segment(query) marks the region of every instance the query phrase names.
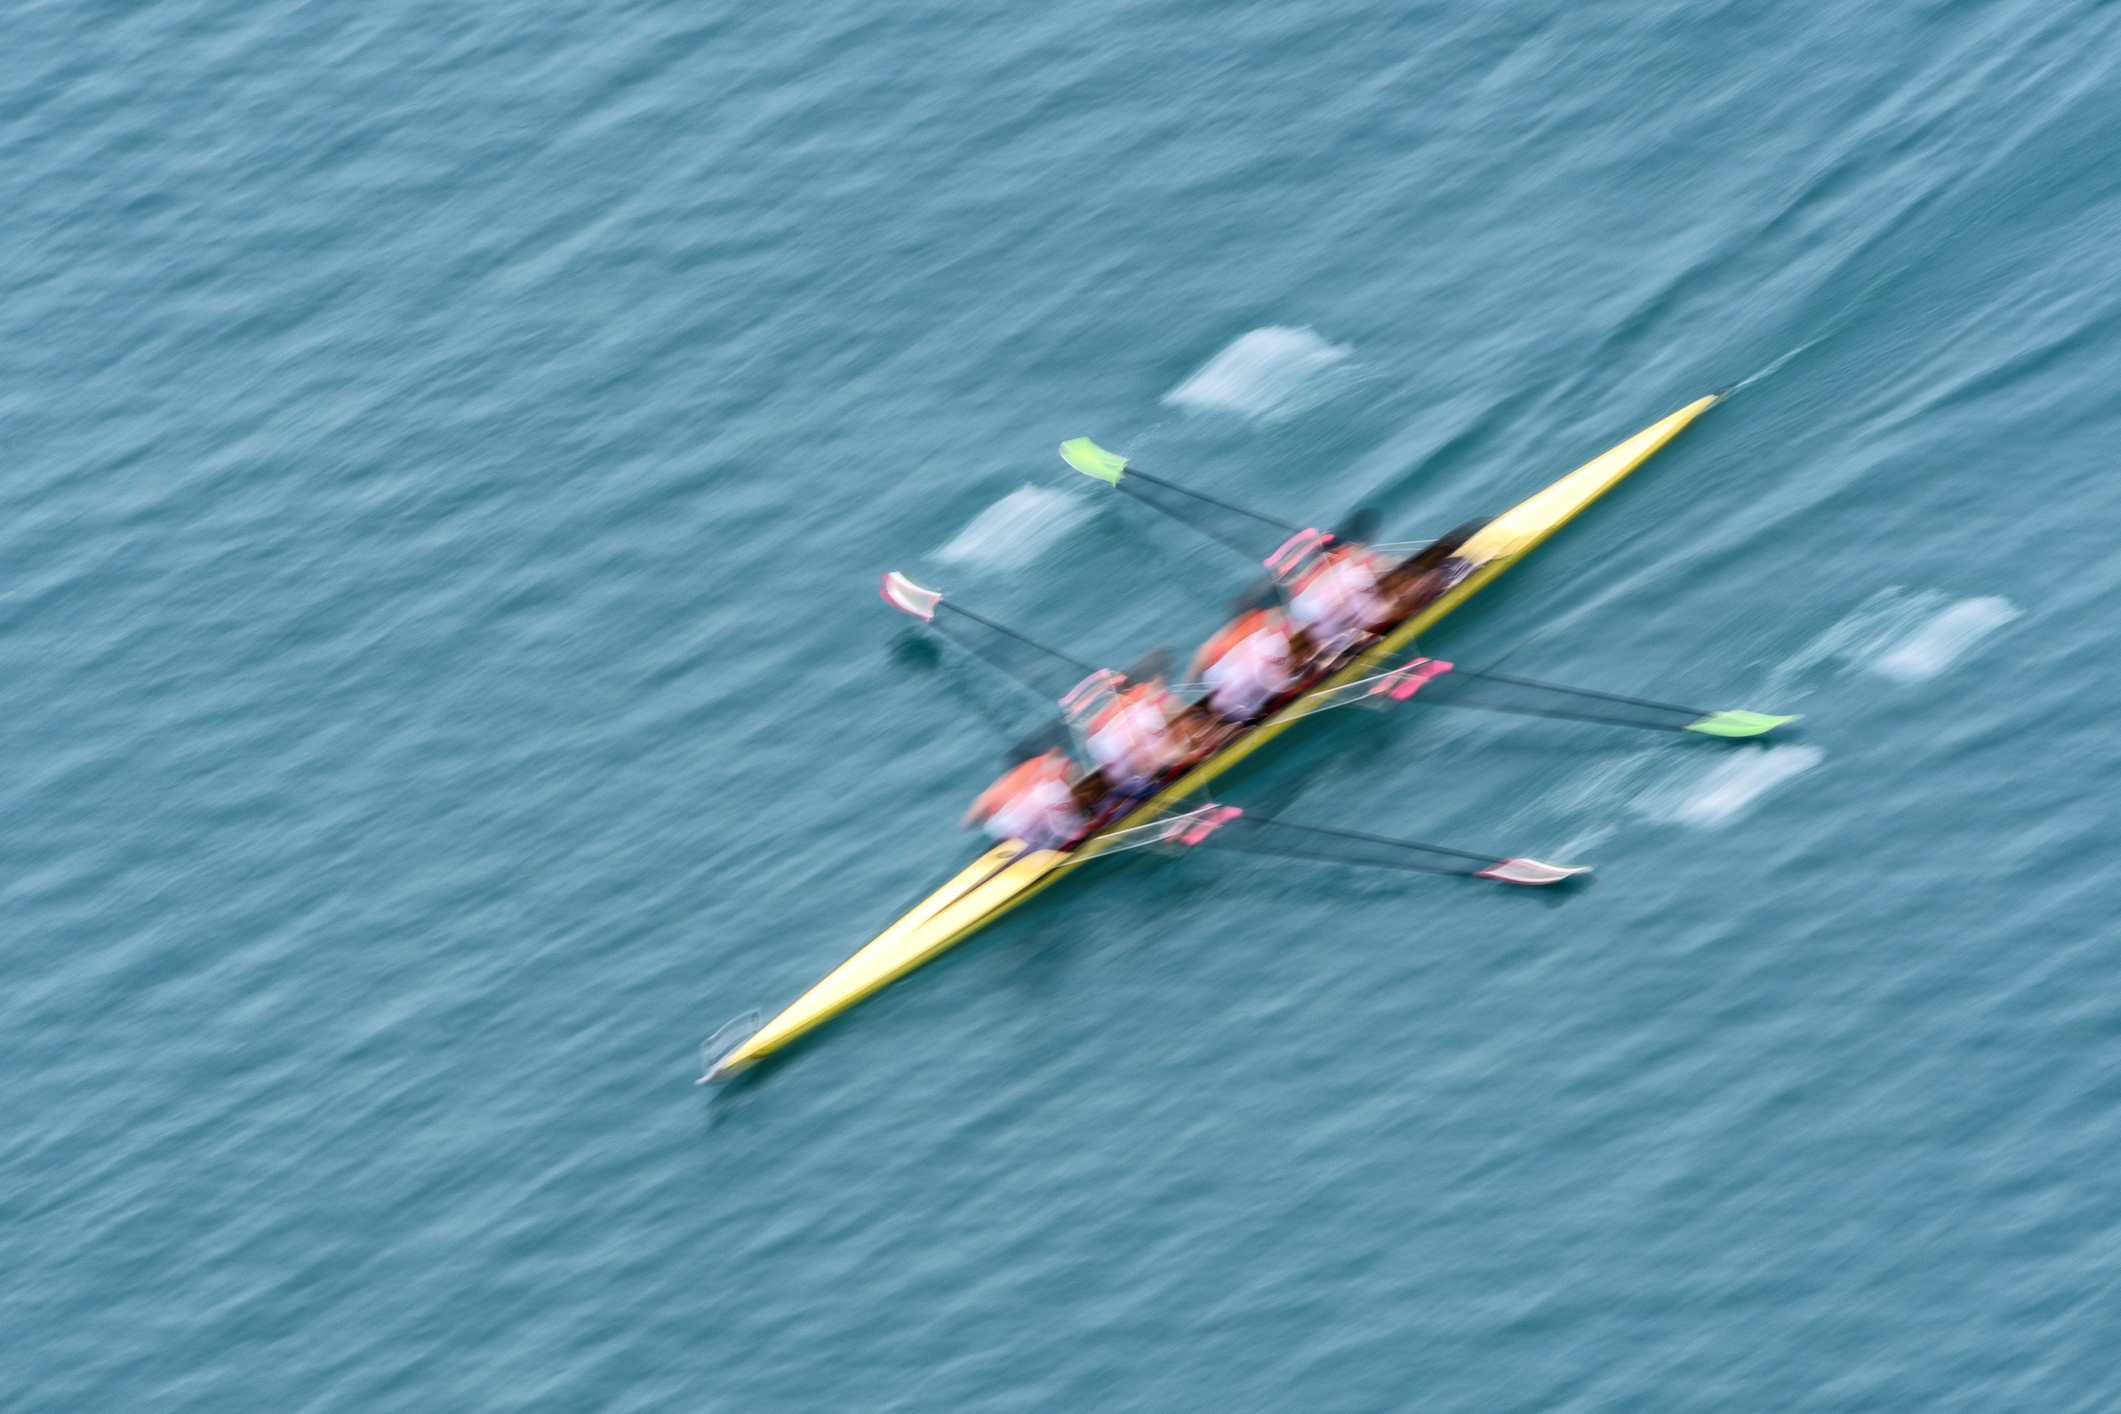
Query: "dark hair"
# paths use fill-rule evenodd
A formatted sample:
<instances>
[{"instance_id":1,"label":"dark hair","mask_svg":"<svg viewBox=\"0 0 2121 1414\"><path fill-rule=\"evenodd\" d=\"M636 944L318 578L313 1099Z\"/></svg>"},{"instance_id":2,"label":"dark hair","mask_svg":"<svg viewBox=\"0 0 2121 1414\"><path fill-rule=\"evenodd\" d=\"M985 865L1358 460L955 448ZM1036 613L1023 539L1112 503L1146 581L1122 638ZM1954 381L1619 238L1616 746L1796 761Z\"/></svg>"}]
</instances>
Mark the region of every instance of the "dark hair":
<instances>
[{"instance_id":1,"label":"dark hair","mask_svg":"<svg viewBox=\"0 0 2121 1414\"><path fill-rule=\"evenodd\" d=\"M1482 529L1492 522L1489 517L1464 523L1422 549L1398 568L1409 575L1439 566Z\"/></svg>"},{"instance_id":2,"label":"dark hair","mask_svg":"<svg viewBox=\"0 0 2121 1414\"><path fill-rule=\"evenodd\" d=\"M1234 617L1259 609L1274 607L1281 602L1282 592L1278 581L1270 576L1256 581L1243 592L1229 602L1228 612Z\"/></svg>"},{"instance_id":3,"label":"dark hair","mask_svg":"<svg viewBox=\"0 0 2121 1414\"><path fill-rule=\"evenodd\" d=\"M1122 675L1128 685L1143 683L1158 678L1169 678L1172 655L1169 646L1157 645L1124 669Z\"/></svg>"},{"instance_id":4,"label":"dark hair","mask_svg":"<svg viewBox=\"0 0 2121 1414\"><path fill-rule=\"evenodd\" d=\"M1008 764L1013 767L1054 750L1070 751L1074 741L1064 718L1055 718L1017 743L1007 754Z\"/></svg>"},{"instance_id":5,"label":"dark hair","mask_svg":"<svg viewBox=\"0 0 2121 1414\"><path fill-rule=\"evenodd\" d=\"M1362 507L1352 512L1332 533L1335 541L1359 544L1366 544L1375 541L1381 520L1381 513L1375 507Z\"/></svg>"}]
</instances>

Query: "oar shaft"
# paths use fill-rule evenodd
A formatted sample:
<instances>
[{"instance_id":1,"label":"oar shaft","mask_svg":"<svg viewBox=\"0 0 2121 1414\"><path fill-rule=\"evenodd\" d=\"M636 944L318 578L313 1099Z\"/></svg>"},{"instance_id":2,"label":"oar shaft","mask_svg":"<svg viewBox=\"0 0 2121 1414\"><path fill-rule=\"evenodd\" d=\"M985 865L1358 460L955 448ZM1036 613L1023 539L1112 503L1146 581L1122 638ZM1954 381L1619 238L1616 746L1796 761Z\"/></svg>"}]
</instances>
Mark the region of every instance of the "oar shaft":
<instances>
[{"instance_id":1,"label":"oar shaft","mask_svg":"<svg viewBox=\"0 0 2121 1414\"><path fill-rule=\"evenodd\" d=\"M1340 687L1317 702L1313 711L1360 702L1419 700L1424 703L1644 729L1686 732L1737 738L1758 735L1797 718L1740 711L1716 711L1531 680L1479 670L1463 670L1440 660L1416 658L1396 669Z\"/></svg>"},{"instance_id":2,"label":"oar shaft","mask_svg":"<svg viewBox=\"0 0 2121 1414\"><path fill-rule=\"evenodd\" d=\"M1087 673L1095 670L1093 666L1039 642L1019 632L975 612L946 601L938 606L1015 640L1058 662L1063 663Z\"/></svg>"},{"instance_id":3,"label":"oar shaft","mask_svg":"<svg viewBox=\"0 0 2121 1414\"><path fill-rule=\"evenodd\" d=\"M1508 857L1413 841L1402 841L1360 832L1249 815L1221 806L1219 817L1209 817L1180 837L1189 845L1201 844L1244 852L1430 873L1486 878L1520 884L1551 884L1587 870L1581 867L1561 866L1520 857Z\"/></svg>"},{"instance_id":4,"label":"oar shaft","mask_svg":"<svg viewBox=\"0 0 2121 1414\"><path fill-rule=\"evenodd\" d=\"M1702 709L1535 681L1483 670L1456 669L1453 675L1460 679L1489 681L1602 701L1700 716L1705 714Z\"/></svg>"},{"instance_id":5,"label":"oar shaft","mask_svg":"<svg viewBox=\"0 0 2121 1414\"><path fill-rule=\"evenodd\" d=\"M944 601L937 604L931 626L991 666L999 670L1052 701L1058 702L1098 669L1093 666L972 611Z\"/></svg>"},{"instance_id":6,"label":"oar shaft","mask_svg":"<svg viewBox=\"0 0 2121 1414\"><path fill-rule=\"evenodd\" d=\"M1260 561L1268 558L1293 535L1305 533L1293 525L1136 469L1128 459L1100 448L1084 437L1062 443L1061 456L1075 469L1116 488L1243 555Z\"/></svg>"},{"instance_id":7,"label":"oar shaft","mask_svg":"<svg viewBox=\"0 0 2121 1414\"><path fill-rule=\"evenodd\" d=\"M1588 870L1519 857L1507 857L1251 815L1239 808L1211 804L1102 837L1089 848L1087 858L1147 846L1189 848L1205 845L1241 852L1489 879L1528 885L1550 884Z\"/></svg>"},{"instance_id":8,"label":"oar shaft","mask_svg":"<svg viewBox=\"0 0 2121 1414\"><path fill-rule=\"evenodd\" d=\"M1126 474L1128 479L1148 482L1171 492L1218 507L1279 530L1286 535L1296 533L1300 528L1264 515L1146 473L1130 464Z\"/></svg>"},{"instance_id":9,"label":"oar shaft","mask_svg":"<svg viewBox=\"0 0 2121 1414\"><path fill-rule=\"evenodd\" d=\"M1267 827L1354 842L1405 849L1415 849L1482 863L1494 863L1500 856L1417 842L1401 841L1365 833L1311 824L1302 824L1268 817L1247 815L1238 818L1255 827Z\"/></svg>"}]
</instances>

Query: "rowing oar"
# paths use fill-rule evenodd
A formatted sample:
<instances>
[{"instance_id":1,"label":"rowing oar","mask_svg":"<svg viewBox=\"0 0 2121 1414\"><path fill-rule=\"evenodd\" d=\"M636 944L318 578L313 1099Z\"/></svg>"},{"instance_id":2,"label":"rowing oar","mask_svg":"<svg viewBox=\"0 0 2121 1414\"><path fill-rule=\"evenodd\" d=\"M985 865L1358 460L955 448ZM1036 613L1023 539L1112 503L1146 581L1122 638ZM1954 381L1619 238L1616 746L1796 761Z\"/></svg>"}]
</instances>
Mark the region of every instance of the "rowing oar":
<instances>
[{"instance_id":1,"label":"rowing oar","mask_svg":"<svg viewBox=\"0 0 2121 1414\"><path fill-rule=\"evenodd\" d=\"M1068 707L1107 683L1118 682L1122 674L1095 667L946 600L941 592L921 586L900 572L887 572L882 578L881 596L895 608L920 619L984 661L1043 696ZM938 610L948 610L948 616L938 619Z\"/></svg>"},{"instance_id":2,"label":"rowing oar","mask_svg":"<svg viewBox=\"0 0 2121 1414\"><path fill-rule=\"evenodd\" d=\"M1133 466L1129 459L1100 447L1087 438L1074 438L1059 445L1062 458L1076 470L1104 482L1267 567L1271 575L1233 602L1233 611L1262 607L1286 596L1288 582L1314 555L1338 543L1371 543L1375 538L1379 514L1372 508L1360 508L1330 531L1294 526L1148 474ZM1410 576L1437 567L1489 522L1482 518L1460 526L1439 539L1416 543L1417 553L1399 569Z\"/></svg>"},{"instance_id":3,"label":"rowing oar","mask_svg":"<svg viewBox=\"0 0 2121 1414\"><path fill-rule=\"evenodd\" d=\"M1308 700L1310 712L1359 703L1382 706L1415 698L1429 704L1731 738L1754 737L1798 718L1735 710L1712 711L1478 671L1462 670L1443 660L1417 658L1388 672L1362 679ZM941 592L921 587L901 573L885 574L881 594L892 606L920 618L985 661L1069 709L1120 683L1123 675L1087 664L945 600ZM951 611L948 618L938 618L938 609Z\"/></svg>"},{"instance_id":4,"label":"rowing oar","mask_svg":"<svg viewBox=\"0 0 2121 1414\"><path fill-rule=\"evenodd\" d=\"M1796 715L1777 716L1742 710L1713 711L1547 683L1485 671L1462 669L1445 660L1416 658L1389 671L1345 685L1312 700L1311 711L1356 704L1382 705L1415 699L1429 705L1460 707L1654 730L1695 733L1728 738L1751 738L1800 718Z\"/></svg>"},{"instance_id":5,"label":"rowing oar","mask_svg":"<svg viewBox=\"0 0 2121 1414\"><path fill-rule=\"evenodd\" d=\"M1252 853L1478 878L1526 886L1551 885L1591 872L1589 866L1565 866L1525 857L1507 857L1302 824L1250 814L1239 808L1210 803L1145 825L1094 835L1077 848L1077 858L1086 861L1146 846L1179 853L1202 846ZM762 1013L754 1010L718 1029L701 1048L703 1072L696 1083L704 1086L731 1078L721 1071L722 1062L759 1031ZM1011 855L989 868L960 878L964 887L950 897L961 898L1008 867L1017 856Z\"/></svg>"},{"instance_id":6,"label":"rowing oar","mask_svg":"<svg viewBox=\"0 0 2121 1414\"><path fill-rule=\"evenodd\" d=\"M1243 852L1481 878L1523 885L1548 885L1591 871L1589 866L1564 866L1524 857L1506 857L1259 816L1235 807L1211 804L1154 823L1101 836L1090 846L1094 856L1144 846L1224 848Z\"/></svg>"},{"instance_id":7,"label":"rowing oar","mask_svg":"<svg viewBox=\"0 0 2121 1414\"><path fill-rule=\"evenodd\" d=\"M1314 528L1300 528L1158 478L1132 467L1128 459L1099 447L1088 438L1076 438L1060 443L1060 454L1071 467L1107 484L1188 525L1242 555L1261 562L1279 574L1286 565L1301 559L1304 553L1334 538Z\"/></svg>"}]
</instances>

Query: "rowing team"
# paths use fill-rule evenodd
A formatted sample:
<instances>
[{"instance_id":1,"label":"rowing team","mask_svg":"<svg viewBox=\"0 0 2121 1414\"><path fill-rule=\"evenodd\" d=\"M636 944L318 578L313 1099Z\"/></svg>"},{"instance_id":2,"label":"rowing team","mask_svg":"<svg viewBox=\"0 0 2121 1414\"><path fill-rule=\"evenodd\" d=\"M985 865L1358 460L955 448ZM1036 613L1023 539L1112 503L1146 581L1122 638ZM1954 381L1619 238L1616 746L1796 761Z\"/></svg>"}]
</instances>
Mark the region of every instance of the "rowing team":
<instances>
[{"instance_id":1,"label":"rowing team","mask_svg":"<svg viewBox=\"0 0 2121 1414\"><path fill-rule=\"evenodd\" d=\"M1087 773L1058 745L1016 766L980 795L964 820L999 840L1021 840L1032 848L1058 848L1086 833L1099 809L1143 797L1172 769L1220 748L1238 729L1260 719L1276 699L1338 661L1445 588L1449 575L1430 555L1395 563L1360 543L1327 544L1287 589L1286 604L1244 611L1206 643L1193 659L1188 675L1208 688L1201 700L1188 705L1170 690L1160 672L1139 681L1119 680L1091 701L1082 740L1096 767Z\"/></svg>"}]
</instances>

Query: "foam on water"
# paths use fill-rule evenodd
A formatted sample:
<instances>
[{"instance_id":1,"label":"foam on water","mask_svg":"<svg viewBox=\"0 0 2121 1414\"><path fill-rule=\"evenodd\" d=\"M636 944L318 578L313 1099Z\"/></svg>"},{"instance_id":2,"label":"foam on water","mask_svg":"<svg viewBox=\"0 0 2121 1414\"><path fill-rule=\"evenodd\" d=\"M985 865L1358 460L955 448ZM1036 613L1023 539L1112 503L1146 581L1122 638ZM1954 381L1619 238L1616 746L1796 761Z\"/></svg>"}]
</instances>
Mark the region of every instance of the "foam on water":
<instances>
[{"instance_id":1,"label":"foam on water","mask_svg":"<svg viewBox=\"0 0 2121 1414\"><path fill-rule=\"evenodd\" d=\"M2021 616L2022 610L1998 595L1975 597L1952 603L1944 593L1932 590L1908 591L1895 585L1873 595L1777 667L1768 685L1768 695L1788 694L1807 671L1828 663L1839 663L1843 671L1866 671L1901 682L1922 681L1942 673L1997 629Z\"/></svg>"},{"instance_id":2,"label":"foam on water","mask_svg":"<svg viewBox=\"0 0 2121 1414\"><path fill-rule=\"evenodd\" d=\"M1239 337L1165 396L1164 403L1196 411L1229 411L1257 421L1277 421L1316 403L1332 392L1333 374L1350 356L1351 348L1329 344L1310 329L1269 326L1251 331Z\"/></svg>"},{"instance_id":3,"label":"foam on water","mask_svg":"<svg viewBox=\"0 0 2121 1414\"><path fill-rule=\"evenodd\" d=\"M1819 765L1826 753L1805 743L1737 749L1704 771L1692 770L1649 788L1636 797L1632 807L1642 816L1664 823L1713 828L1727 824L1747 811L1760 797L1778 785Z\"/></svg>"},{"instance_id":4,"label":"foam on water","mask_svg":"<svg viewBox=\"0 0 2121 1414\"><path fill-rule=\"evenodd\" d=\"M1962 601L1933 616L1868 665L1873 672L1903 682L1923 681L1945 671L1988 635L2022 615L2006 598L1987 596Z\"/></svg>"},{"instance_id":5,"label":"foam on water","mask_svg":"<svg viewBox=\"0 0 2121 1414\"><path fill-rule=\"evenodd\" d=\"M1550 793L1542 803L1542 808L1564 814L1597 813L1615 799L1630 795L1641 776L1652 770L1662 758L1657 750L1631 752L1595 761L1577 773L1576 777Z\"/></svg>"},{"instance_id":6,"label":"foam on water","mask_svg":"<svg viewBox=\"0 0 2121 1414\"><path fill-rule=\"evenodd\" d=\"M984 510L932 556L941 563L996 568L1020 566L1037 557L1091 513L1091 507L1080 498L1055 489L1025 485Z\"/></svg>"},{"instance_id":7,"label":"foam on water","mask_svg":"<svg viewBox=\"0 0 2121 1414\"><path fill-rule=\"evenodd\" d=\"M1669 748L1636 751L1592 763L1541 801L1540 810L1597 820L1618 810L1658 823L1715 829L1739 817L1771 789L1820 764L1826 755L1820 748L1800 743L1758 744L1730 748L1688 749L1675 753ZM1585 826L1562 851L1588 849L1612 834L1612 825L1600 822Z\"/></svg>"}]
</instances>

